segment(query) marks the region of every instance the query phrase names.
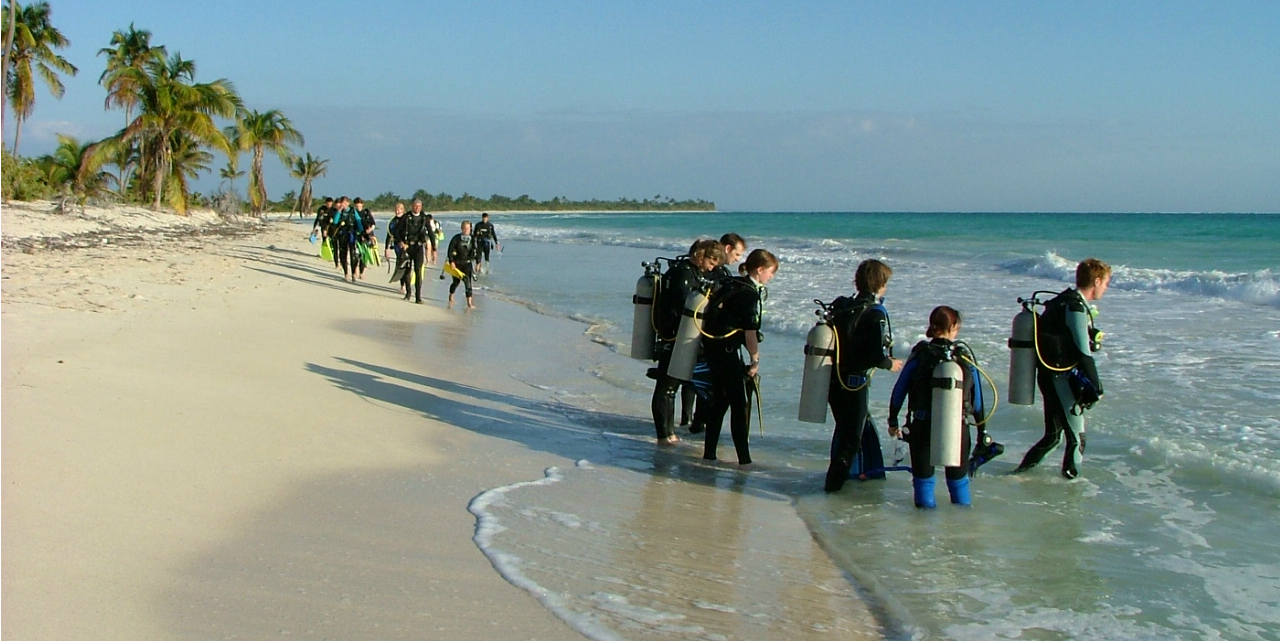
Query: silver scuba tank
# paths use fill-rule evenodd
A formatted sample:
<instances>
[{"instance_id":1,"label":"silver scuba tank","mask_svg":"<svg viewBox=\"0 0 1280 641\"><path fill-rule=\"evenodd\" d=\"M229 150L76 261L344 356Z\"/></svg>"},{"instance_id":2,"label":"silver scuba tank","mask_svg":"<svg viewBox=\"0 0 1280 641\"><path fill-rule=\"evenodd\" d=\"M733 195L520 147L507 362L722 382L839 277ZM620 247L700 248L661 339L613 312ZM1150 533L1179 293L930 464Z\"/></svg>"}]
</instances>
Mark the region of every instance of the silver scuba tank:
<instances>
[{"instance_id":1,"label":"silver scuba tank","mask_svg":"<svg viewBox=\"0 0 1280 641\"><path fill-rule=\"evenodd\" d=\"M809 332L804 350L805 356L798 416L799 421L814 423L825 423L827 416L827 400L835 352L835 333L825 319L818 322Z\"/></svg>"},{"instance_id":2,"label":"silver scuba tank","mask_svg":"<svg viewBox=\"0 0 1280 641\"><path fill-rule=\"evenodd\" d=\"M707 295L701 290L695 290L686 297L685 306L674 342L673 349L667 372L669 376L684 381L692 380L694 367L699 354L702 334L702 324L703 310L707 301Z\"/></svg>"},{"instance_id":3,"label":"silver scuba tank","mask_svg":"<svg viewBox=\"0 0 1280 641\"><path fill-rule=\"evenodd\" d=\"M1028 303L1024 302L1023 309L1013 318L1011 334L1008 343L1010 353L1008 402L1014 405L1031 405L1035 404L1037 361L1035 338L1036 315Z\"/></svg>"},{"instance_id":4,"label":"silver scuba tank","mask_svg":"<svg viewBox=\"0 0 1280 641\"><path fill-rule=\"evenodd\" d=\"M960 465L962 455L963 407L963 373L960 365L954 360L949 359L938 362L932 373L931 386L931 461L934 466L955 467Z\"/></svg>"},{"instance_id":5,"label":"silver scuba tank","mask_svg":"<svg viewBox=\"0 0 1280 641\"><path fill-rule=\"evenodd\" d=\"M655 359L655 331L652 316L653 305L660 285L659 276L652 265L645 262L646 273L638 279L633 300L633 328L631 346L631 358L643 360L651 360Z\"/></svg>"}]
</instances>

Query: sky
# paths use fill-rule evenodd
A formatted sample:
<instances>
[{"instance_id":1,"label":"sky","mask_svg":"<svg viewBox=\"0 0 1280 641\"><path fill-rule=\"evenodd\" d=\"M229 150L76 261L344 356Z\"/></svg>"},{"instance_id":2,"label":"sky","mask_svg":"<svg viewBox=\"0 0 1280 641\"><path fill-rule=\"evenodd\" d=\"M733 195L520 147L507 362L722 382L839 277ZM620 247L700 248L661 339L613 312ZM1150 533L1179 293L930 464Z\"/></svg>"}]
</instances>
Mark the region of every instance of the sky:
<instances>
[{"instance_id":1,"label":"sky","mask_svg":"<svg viewBox=\"0 0 1280 641\"><path fill-rule=\"evenodd\" d=\"M50 152L59 132L85 140L102 139L124 127L124 112L104 110L105 90L98 84L112 32L132 25L152 32L152 42L197 63L197 81L231 80L251 110L280 109L306 137L302 152L330 161L317 194L373 197L384 192L530 196L536 199L703 198L731 211L949 211L1280 212L1280 1L1035 1L611 1L363 2L257 0L186 3L145 0L50 0L53 23L72 43L60 53L80 69L60 101L39 87L34 114L23 126L20 152L26 157ZM300 186L273 156L267 160L266 183L272 199ZM207 193L219 187L222 156L195 187Z\"/></svg>"}]
</instances>

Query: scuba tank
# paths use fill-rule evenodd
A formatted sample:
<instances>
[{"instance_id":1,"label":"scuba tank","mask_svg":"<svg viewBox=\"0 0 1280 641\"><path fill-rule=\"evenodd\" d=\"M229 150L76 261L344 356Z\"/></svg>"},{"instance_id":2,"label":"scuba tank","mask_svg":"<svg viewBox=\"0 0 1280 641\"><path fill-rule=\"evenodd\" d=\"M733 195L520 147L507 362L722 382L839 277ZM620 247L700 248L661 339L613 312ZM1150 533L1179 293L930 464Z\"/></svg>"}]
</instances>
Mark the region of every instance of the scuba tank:
<instances>
[{"instance_id":1,"label":"scuba tank","mask_svg":"<svg viewBox=\"0 0 1280 641\"><path fill-rule=\"evenodd\" d=\"M693 369L698 357L701 345L703 309L706 305L708 298L703 289L695 289L686 298L684 309L674 341L673 349L667 372L669 376L682 381L691 381L693 377Z\"/></svg>"},{"instance_id":2,"label":"scuba tank","mask_svg":"<svg viewBox=\"0 0 1280 641\"><path fill-rule=\"evenodd\" d=\"M1009 382L1008 402L1015 405L1035 405L1037 361L1035 337L1036 327L1036 314L1031 307L1037 302L1034 296L1027 301L1019 297L1018 302L1022 304L1022 309L1013 319L1011 335L1007 342L1010 349Z\"/></svg>"},{"instance_id":3,"label":"scuba tank","mask_svg":"<svg viewBox=\"0 0 1280 641\"><path fill-rule=\"evenodd\" d=\"M652 263L641 263L646 272L638 279L633 297L634 310L633 315L633 327L631 347L631 357L640 360L652 360L656 358L655 349L656 342L655 331L652 315L654 302L660 288L660 264L656 260Z\"/></svg>"},{"instance_id":4,"label":"scuba tank","mask_svg":"<svg viewBox=\"0 0 1280 641\"><path fill-rule=\"evenodd\" d=\"M814 312L820 319L809 332L804 350L805 356L798 416L799 421L814 423L825 423L827 416L827 401L835 350L835 333L830 324L830 307L818 300L814 300L821 308Z\"/></svg>"},{"instance_id":5,"label":"scuba tank","mask_svg":"<svg viewBox=\"0 0 1280 641\"><path fill-rule=\"evenodd\" d=\"M943 359L934 367L930 384L931 392L931 411L930 415L931 443L931 461L934 466L959 467L962 454L962 433L964 429L964 381L962 368L954 359L953 353L949 349Z\"/></svg>"}]
</instances>

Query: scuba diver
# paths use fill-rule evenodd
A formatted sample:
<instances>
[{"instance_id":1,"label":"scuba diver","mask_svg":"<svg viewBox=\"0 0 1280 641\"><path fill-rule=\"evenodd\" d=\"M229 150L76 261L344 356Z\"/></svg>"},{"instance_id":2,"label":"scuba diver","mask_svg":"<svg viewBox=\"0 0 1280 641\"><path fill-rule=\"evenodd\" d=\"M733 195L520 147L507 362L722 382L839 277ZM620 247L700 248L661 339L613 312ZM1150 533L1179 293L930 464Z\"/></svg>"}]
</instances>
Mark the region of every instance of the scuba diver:
<instances>
[{"instance_id":1,"label":"scuba diver","mask_svg":"<svg viewBox=\"0 0 1280 641\"><path fill-rule=\"evenodd\" d=\"M344 196L339 199L332 216L331 233L336 240L337 250L335 254L344 273L344 281L355 281L361 263L361 259L357 246L358 236L361 232L361 226L357 213L351 206L349 197Z\"/></svg>"},{"instance_id":2,"label":"scuba diver","mask_svg":"<svg viewBox=\"0 0 1280 641\"><path fill-rule=\"evenodd\" d=\"M716 451L725 413L729 410L731 432L740 466L750 464L749 439L748 385L754 386L760 363L759 336L765 287L777 271L779 260L767 249L754 249L739 270L742 276L722 281L708 300L703 325L703 350L711 375L711 403L707 415L704 460L717 460ZM740 352L741 347L746 348L750 363L744 365Z\"/></svg>"},{"instance_id":3,"label":"scuba diver","mask_svg":"<svg viewBox=\"0 0 1280 641\"><path fill-rule=\"evenodd\" d=\"M472 234L472 224L468 221L462 221L461 226L461 232L453 236L447 248L446 259L461 275L453 275L450 287L447 306L451 309L454 303L454 295L460 283L464 285L464 290L468 309L474 309L472 281L474 277L472 269L477 255L475 238Z\"/></svg>"},{"instance_id":4,"label":"scuba diver","mask_svg":"<svg viewBox=\"0 0 1280 641\"><path fill-rule=\"evenodd\" d=\"M681 413L680 426L688 426L689 432L695 434L704 432L706 423L706 412L709 407L709 401L697 393L695 384L685 383L681 388ZM735 277L730 268L741 260L746 252L746 242L740 235L731 232L723 235L720 239L724 254L720 264L712 272L710 278L716 281ZM706 359L700 359L704 364ZM747 390L750 397L751 390Z\"/></svg>"},{"instance_id":5,"label":"scuba diver","mask_svg":"<svg viewBox=\"0 0 1280 641\"><path fill-rule=\"evenodd\" d=\"M396 214L391 219L387 221L387 241L383 242L383 256L389 262L394 258L397 269L401 264L401 255L402 249L396 241L396 231L404 222L404 202L396 202ZM401 293L407 293L407 289L404 285L404 281L401 279Z\"/></svg>"},{"instance_id":6,"label":"scuba diver","mask_svg":"<svg viewBox=\"0 0 1280 641\"><path fill-rule=\"evenodd\" d=\"M422 200L414 199L412 212L405 214L395 228L395 238L401 253L401 259L409 262L404 271L401 281L404 293L404 300L409 301L412 293L415 303L423 304L422 293L427 237L428 233L426 215L422 213Z\"/></svg>"},{"instance_id":7,"label":"scuba diver","mask_svg":"<svg viewBox=\"0 0 1280 641\"><path fill-rule=\"evenodd\" d=\"M662 276L660 292L654 301L653 315L659 347L658 362L653 374L657 380L651 401L651 408L658 444L673 444L680 440L675 434L675 396L683 381L669 375L668 371L679 326L689 293L709 288L708 278L723 259L723 249L717 241L708 239L694 242L688 255L674 261Z\"/></svg>"},{"instance_id":8,"label":"scuba diver","mask_svg":"<svg viewBox=\"0 0 1280 641\"><path fill-rule=\"evenodd\" d=\"M477 273L483 273L482 262L486 263L490 262L490 250L496 246L500 248L494 226L489 220L489 213L482 213L481 221L474 226L474 235L476 239L476 248L475 267Z\"/></svg>"},{"instance_id":9,"label":"scuba diver","mask_svg":"<svg viewBox=\"0 0 1280 641\"><path fill-rule=\"evenodd\" d=\"M892 358L892 331L888 313L881 303L893 270L880 260L869 259L861 262L857 268L854 283L858 294L853 298L841 297L832 302L832 323L836 338L836 350L827 399L835 422L831 448L831 461L825 478L824 492L836 492L842 488L861 449L864 427L868 422L868 398L872 372L877 368L897 372L901 370L903 361Z\"/></svg>"},{"instance_id":10,"label":"scuba diver","mask_svg":"<svg viewBox=\"0 0 1280 641\"><path fill-rule=\"evenodd\" d=\"M376 223L371 210L365 209L363 198L357 197L353 202L357 223L357 241L366 245L376 247ZM362 252L358 252L360 258L358 276L362 280L368 262Z\"/></svg>"},{"instance_id":11,"label":"scuba diver","mask_svg":"<svg viewBox=\"0 0 1280 641\"><path fill-rule=\"evenodd\" d=\"M983 425L987 416L982 390L982 378L976 359L966 344L956 341L961 325L960 313L947 305L932 309L926 336L931 340L919 342L913 349L902 369L891 395L888 420L889 436L903 438L909 445L915 507L934 508L935 467L932 458L933 429L956 428L955 424L944 425L945 420L959 422L959 465L945 467L945 478L951 502L958 505L971 505L969 479L977 467L970 464L970 426L978 426L978 447L989 449L994 445L987 437ZM933 408L934 393L939 381L935 368L942 361L956 361L962 376L962 411L959 416L950 416L943 408ZM908 405L905 429L900 429L898 416L905 399ZM994 457L988 454L983 461Z\"/></svg>"},{"instance_id":12,"label":"scuba diver","mask_svg":"<svg viewBox=\"0 0 1280 641\"><path fill-rule=\"evenodd\" d=\"M324 203L317 210L317 214L313 226L312 235L319 235L321 242L328 244L334 262L335 268L339 267L338 254L335 244L336 240L332 232L333 217L335 212L334 199L326 196Z\"/></svg>"},{"instance_id":13,"label":"scuba diver","mask_svg":"<svg viewBox=\"0 0 1280 641\"><path fill-rule=\"evenodd\" d=\"M1068 479L1077 478L1085 447L1085 430L1084 413L1104 395L1092 353L1100 349L1101 335L1093 325L1094 312L1090 302L1100 299L1107 290L1111 277L1111 267L1098 259L1088 258L1077 265L1075 288L1068 288L1046 303L1037 323L1036 333L1037 367L1037 383L1044 400L1044 435L1026 454L1015 472L1022 472L1033 468L1057 445L1065 433L1067 443L1061 469L1062 475Z\"/></svg>"}]
</instances>

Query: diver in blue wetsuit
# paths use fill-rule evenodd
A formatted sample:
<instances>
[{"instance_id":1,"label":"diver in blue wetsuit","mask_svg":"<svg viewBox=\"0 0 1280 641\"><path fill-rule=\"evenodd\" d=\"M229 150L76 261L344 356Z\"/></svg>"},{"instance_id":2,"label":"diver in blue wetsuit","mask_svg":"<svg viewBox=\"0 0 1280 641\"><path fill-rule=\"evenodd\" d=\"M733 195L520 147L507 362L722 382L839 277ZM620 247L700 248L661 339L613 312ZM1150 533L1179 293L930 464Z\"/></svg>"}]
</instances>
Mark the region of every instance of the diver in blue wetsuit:
<instances>
[{"instance_id":1,"label":"diver in blue wetsuit","mask_svg":"<svg viewBox=\"0 0 1280 641\"><path fill-rule=\"evenodd\" d=\"M958 466L945 468L945 476L951 502L960 505L970 505L969 483L971 471L969 459L971 425L978 425L980 442L984 440L981 424L985 422L986 410L982 393L982 379L974 357L966 344L956 341L961 325L960 314L950 306L938 306L931 312L926 335L930 340L917 343L902 369L891 396L888 421L890 437L902 436L909 446L913 481L914 501L917 508L936 508L934 495L935 469L931 459L932 427L932 411L935 365L944 360L954 360L960 365L963 376L963 419L960 442L960 462ZM909 403L905 429L900 429L898 416L904 401Z\"/></svg>"},{"instance_id":2,"label":"diver in blue wetsuit","mask_svg":"<svg viewBox=\"0 0 1280 641\"><path fill-rule=\"evenodd\" d=\"M1100 349L1101 333L1094 328L1091 302L1100 299L1107 290L1111 277L1111 267L1100 260L1089 258L1078 264L1076 272L1076 287L1065 290L1046 303L1036 327L1037 383L1044 400L1045 435L1027 452L1016 472L1026 471L1037 465L1060 441L1065 433L1066 445L1061 472L1068 479L1076 479L1085 448L1085 431L1084 412L1104 395L1092 353Z\"/></svg>"}]
</instances>

